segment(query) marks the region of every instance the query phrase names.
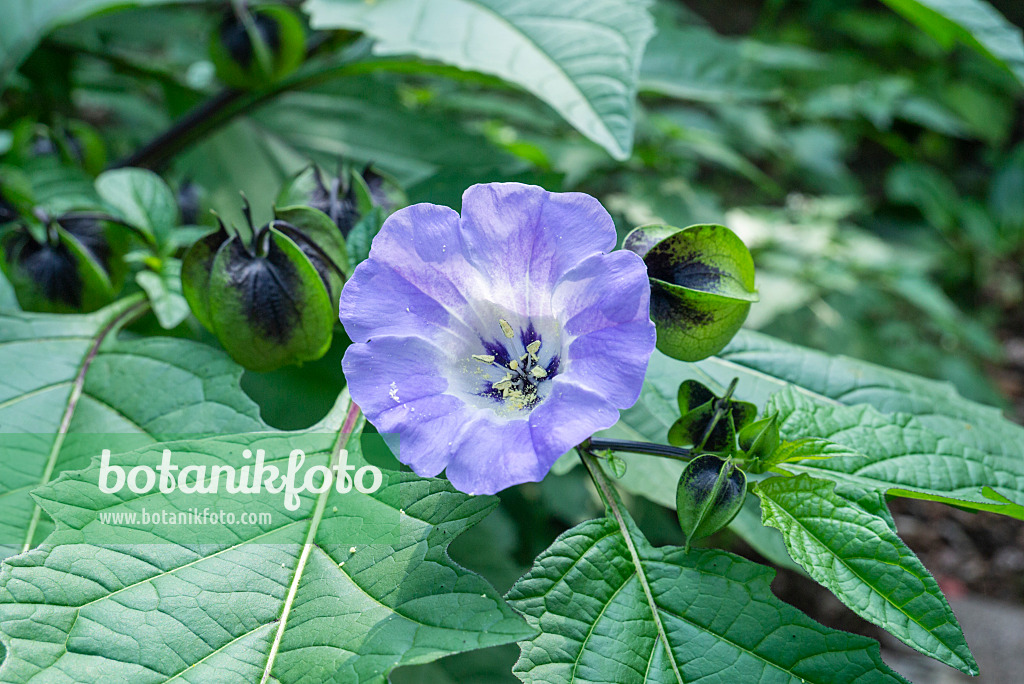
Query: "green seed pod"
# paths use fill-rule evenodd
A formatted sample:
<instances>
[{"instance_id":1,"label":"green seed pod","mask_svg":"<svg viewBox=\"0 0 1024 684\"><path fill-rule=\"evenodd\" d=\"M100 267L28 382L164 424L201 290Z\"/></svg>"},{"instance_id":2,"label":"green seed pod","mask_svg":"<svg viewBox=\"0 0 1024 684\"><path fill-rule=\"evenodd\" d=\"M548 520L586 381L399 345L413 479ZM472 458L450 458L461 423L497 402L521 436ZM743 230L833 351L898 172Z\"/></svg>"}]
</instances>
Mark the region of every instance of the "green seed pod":
<instances>
[{"instance_id":1,"label":"green seed pod","mask_svg":"<svg viewBox=\"0 0 1024 684\"><path fill-rule=\"evenodd\" d=\"M51 157L61 162L82 168L91 175L98 175L106 165L106 149L97 131L90 125L80 121L70 121L60 126L50 127L31 120L22 120L12 128L12 159L23 164L32 159Z\"/></svg>"},{"instance_id":2,"label":"green seed pod","mask_svg":"<svg viewBox=\"0 0 1024 684\"><path fill-rule=\"evenodd\" d=\"M714 455L705 454L695 458L687 464L679 480L676 497L677 513L681 528L686 536L686 547L688 551L691 541L712 535L730 523L742 507L746 494L746 477L742 470Z\"/></svg>"},{"instance_id":3,"label":"green seed pod","mask_svg":"<svg viewBox=\"0 0 1024 684\"><path fill-rule=\"evenodd\" d=\"M231 10L212 33L210 40L210 56L216 68L218 78L228 86L241 89L259 88L277 81L291 73L302 63L305 53L305 37L302 22L296 13L284 6L263 6L252 9L251 13L240 15Z\"/></svg>"},{"instance_id":4,"label":"green seed pod","mask_svg":"<svg viewBox=\"0 0 1024 684\"><path fill-rule=\"evenodd\" d=\"M7 233L0 242L0 250L3 254L0 266L14 288L19 304L24 310L61 313L93 311L112 301L123 281L125 268L121 255L124 242L121 235L96 219L66 215L55 220L41 230L42 240L26 227L21 226Z\"/></svg>"},{"instance_id":5,"label":"green seed pod","mask_svg":"<svg viewBox=\"0 0 1024 684\"><path fill-rule=\"evenodd\" d=\"M731 455L737 448L736 433L757 417L757 407L753 404L731 399L731 392L720 398L698 381L686 380L679 386L678 401L681 417L669 429L668 440L673 446L692 447L704 452Z\"/></svg>"},{"instance_id":6,"label":"green seed pod","mask_svg":"<svg viewBox=\"0 0 1024 684\"><path fill-rule=\"evenodd\" d=\"M278 205L304 205L317 209L329 217L346 239L375 209L386 213L407 201L395 181L376 172L371 165L364 166L361 171L347 163L341 163L337 175L331 176L323 173L319 167L311 166L298 173L285 184L277 199Z\"/></svg>"},{"instance_id":7,"label":"green seed pod","mask_svg":"<svg viewBox=\"0 0 1024 684\"><path fill-rule=\"evenodd\" d=\"M758 298L754 288L754 267L752 257L743 242L729 229L721 225L706 224L691 226L681 230L670 226L654 225L636 228L625 238L624 247L645 259L651 284L651 317L657 327L657 348L667 355L686 361L698 361L720 352L742 326L751 306Z\"/></svg>"},{"instance_id":8,"label":"green seed pod","mask_svg":"<svg viewBox=\"0 0 1024 684\"><path fill-rule=\"evenodd\" d=\"M780 434L778 424L778 416L777 412L769 416L751 423L739 431L737 438L739 447L751 461L756 463L768 460L778 448L780 443Z\"/></svg>"},{"instance_id":9,"label":"green seed pod","mask_svg":"<svg viewBox=\"0 0 1024 684\"><path fill-rule=\"evenodd\" d=\"M197 319L215 335L234 360L250 370L265 371L321 358L330 347L344 273L339 261L346 266L344 242L326 216L307 206L278 210L278 216L289 220L276 220L256 231L252 243L247 245L239 235L229 236L225 227L195 243L183 259L182 268L183 293Z\"/></svg>"}]
</instances>

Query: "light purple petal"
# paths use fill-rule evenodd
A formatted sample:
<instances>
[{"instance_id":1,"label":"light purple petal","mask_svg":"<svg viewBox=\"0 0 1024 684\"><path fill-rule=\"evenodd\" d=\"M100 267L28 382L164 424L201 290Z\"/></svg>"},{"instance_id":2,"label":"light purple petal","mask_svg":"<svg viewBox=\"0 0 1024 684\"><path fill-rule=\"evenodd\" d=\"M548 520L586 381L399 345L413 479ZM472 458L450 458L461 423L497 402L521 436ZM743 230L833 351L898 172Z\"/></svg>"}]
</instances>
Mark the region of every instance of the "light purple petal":
<instances>
[{"instance_id":1,"label":"light purple petal","mask_svg":"<svg viewBox=\"0 0 1024 684\"><path fill-rule=\"evenodd\" d=\"M471 494L491 494L520 483L541 480L552 465L539 459L533 445L529 423L525 419L508 421L486 409L477 412L472 422L467 424L446 473L449 480L456 489Z\"/></svg>"},{"instance_id":2,"label":"light purple petal","mask_svg":"<svg viewBox=\"0 0 1024 684\"><path fill-rule=\"evenodd\" d=\"M406 334L422 315L425 326L437 326L441 320L439 307L448 313L450 327L466 335L479 326L472 303L487 292L488 286L481 274L467 261L457 213L449 208L428 204L417 204L397 211L388 218L373 241L368 260L359 266L341 294L340 317L353 341L361 342L376 334ZM364 308L381 313L375 324ZM395 296L388 313L387 295L393 292Z\"/></svg>"},{"instance_id":3,"label":"light purple petal","mask_svg":"<svg viewBox=\"0 0 1024 684\"><path fill-rule=\"evenodd\" d=\"M472 332L452 317L447 309L388 265L373 259L368 259L360 264L342 292L340 300L340 319L353 342L364 342L373 336L387 335L424 337L439 343L465 337Z\"/></svg>"},{"instance_id":4,"label":"light purple petal","mask_svg":"<svg viewBox=\"0 0 1024 684\"><path fill-rule=\"evenodd\" d=\"M620 413L607 399L596 393L573 383L563 375L554 379L553 388L548 398L530 414L530 424L532 440L540 461L549 469L560 456L598 431L609 428L616 423Z\"/></svg>"},{"instance_id":5,"label":"light purple petal","mask_svg":"<svg viewBox=\"0 0 1024 684\"><path fill-rule=\"evenodd\" d=\"M442 352L424 340L413 338L379 337L365 344L353 344L347 351L343 360L343 366L353 400L362 410L370 422L382 433L397 433L400 439L398 458L422 476L436 476L448 463L453 446L454 437L466 423L471 411L462 400L450 394L444 394L449 385L440 368L449 361Z\"/></svg>"},{"instance_id":6,"label":"light purple petal","mask_svg":"<svg viewBox=\"0 0 1024 684\"><path fill-rule=\"evenodd\" d=\"M615 247L616 235L612 218L596 199L583 193L550 193L540 187L515 183L494 183L471 186L463 195L462 217L463 235L471 260L485 275L494 301L504 301L517 312L546 315L552 286L564 274L589 256L609 251Z\"/></svg>"},{"instance_id":7,"label":"light purple petal","mask_svg":"<svg viewBox=\"0 0 1024 684\"><path fill-rule=\"evenodd\" d=\"M656 337L655 327L649 318L650 289L646 269L642 260L632 252L618 251L611 254L591 257L570 271L556 287L553 296L553 307L558 318L563 321L564 333L569 336L567 372L572 380L605 396L616 408L630 407L638 399L650 355L654 349Z\"/></svg>"}]
</instances>

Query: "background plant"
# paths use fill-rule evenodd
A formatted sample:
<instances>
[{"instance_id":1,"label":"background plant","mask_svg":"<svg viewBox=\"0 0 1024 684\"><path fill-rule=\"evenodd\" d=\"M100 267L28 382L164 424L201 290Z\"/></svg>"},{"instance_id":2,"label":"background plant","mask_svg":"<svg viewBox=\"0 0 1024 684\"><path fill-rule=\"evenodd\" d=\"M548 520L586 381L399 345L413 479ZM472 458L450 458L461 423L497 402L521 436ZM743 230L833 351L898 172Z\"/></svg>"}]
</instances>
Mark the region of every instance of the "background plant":
<instances>
[{"instance_id":1,"label":"background plant","mask_svg":"<svg viewBox=\"0 0 1024 684\"><path fill-rule=\"evenodd\" d=\"M735 397L776 418L781 442L774 473L748 471L751 494L729 528L775 564L801 567L857 613L939 660L969 673L976 666L936 583L895 533L885 497L923 498L1023 518L1022 429L942 384L855 359L952 382L969 399L1005 406L985 369L1001 361L1000 336L1018 329L1024 292L1024 160L1019 103L1024 64L1020 11L1012 2L843 2L687 3L611 0L547 3L310 0L289 10L304 26L299 60L275 59L270 38L255 41L249 74L225 76L207 43L243 7L209 3L12 1L0 30L0 188L5 278L0 280L0 432L15 464L0 486L6 560L0 577L0 625L8 650L0 677L11 682L57 673L81 682L95 666L134 682L217 677L381 681L397 665L392 681L510 681L512 666L522 681L643 681L648 668L683 681L730 661L738 679L772 669L784 681L894 680L869 641L822 627L770 595L767 570L724 551L655 547L686 543L673 513L683 461L632 452L564 461L556 476L488 498L466 498L442 482L396 473L388 484L409 488L410 527L385 556L348 556L324 528L273 531L289 549L270 561L253 559L251 538L226 552L197 553L184 542L162 546L157 558L105 551L102 538L82 537L108 502L89 501L90 433L128 433L123 462L147 458L152 444L189 434L216 453L219 433L340 427L350 415L339 361L348 343L339 327L322 358L268 372L243 371L190 312L182 287L182 258L221 221L242 241L277 220L306 232L286 238L299 250L311 230L286 208L315 205L344 232L342 273L362 260L386 213L409 201L457 205L462 190L476 181L515 180L591 193L610 209L623 237L637 225L725 224L752 249L761 300L727 349L694 365L655 353L640 402L600 439L669 444L682 381L697 380L720 397L736 377ZM88 296L62 304L54 291L27 292L42 272L23 269L26 245ZM291 250L321 302L335 294L316 268L316 251ZM215 579L227 569L269 578L241 597ZM376 624L392 625L374 642L344 616L371 610ZM153 645L130 659L132 624L153 624ZM146 598L203 594L194 611ZM409 597L419 600L429 629L418 639ZM752 616L765 632L722 626L738 615ZM345 654L317 641L319 619ZM410 595L380 591L400 579ZM827 514L838 524L817 530L812 522ZM800 649L776 647L797 632ZM699 661L715 645L723 662ZM320 197L309 164L320 167Z\"/></svg>"}]
</instances>

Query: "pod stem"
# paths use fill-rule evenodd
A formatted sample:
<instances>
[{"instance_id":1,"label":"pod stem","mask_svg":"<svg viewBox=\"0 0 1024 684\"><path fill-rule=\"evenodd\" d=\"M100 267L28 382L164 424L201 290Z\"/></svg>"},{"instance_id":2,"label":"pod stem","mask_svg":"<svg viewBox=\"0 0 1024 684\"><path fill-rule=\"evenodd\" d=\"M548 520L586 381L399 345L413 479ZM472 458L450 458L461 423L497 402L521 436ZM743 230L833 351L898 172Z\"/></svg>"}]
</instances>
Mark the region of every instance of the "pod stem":
<instances>
[{"instance_id":1,"label":"pod stem","mask_svg":"<svg viewBox=\"0 0 1024 684\"><path fill-rule=\"evenodd\" d=\"M585 443L587 449L595 451L609 450L650 455L684 461L688 461L696 454L697 450L646 442L612 440L592 438Z\"/></svg>"}]
</instances>

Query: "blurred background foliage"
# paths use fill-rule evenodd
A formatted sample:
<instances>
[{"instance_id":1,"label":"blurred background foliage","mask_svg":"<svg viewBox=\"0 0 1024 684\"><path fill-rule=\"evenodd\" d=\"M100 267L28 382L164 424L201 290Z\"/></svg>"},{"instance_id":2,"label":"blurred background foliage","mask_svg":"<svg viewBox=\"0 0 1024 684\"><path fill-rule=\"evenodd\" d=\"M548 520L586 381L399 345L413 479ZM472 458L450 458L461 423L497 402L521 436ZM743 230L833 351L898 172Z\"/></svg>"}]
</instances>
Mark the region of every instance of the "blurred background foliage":
<instances>
[{"instance_id":1,"label":"blurred background foliage","mask_svg":"<svg viewBox=\"0 0 1024 684\"><path fill-rule=\"evenodd\" d=\"M367 39L346 31L329 34L301 70L269 89L242 94L213 118L198 122L180 147L131 156L184 114L220 91L207 50L207 33L223 9L215 4L145 7L105 13L63 26L47 36L22 66L2 98L8 162L47 167L47 155L18 160L18 138L39 122L71 139L88 173L121 159L156 168L178 187L186 183L223 216L237 216L239 190L251 198L258 219L266 219L281 182L312 159L330 169L342 159L373 164L405 188L410 200L457 204L462 190L473 182L512 179L594 194L612 211L623 230L645 222L729 224L755 251L762 300L747 325L793 341L953 381L971 398L1002 402L985 368L1000 361L999 331L1021 323L1024 184L1020 83L1003 67L972 49L944 44L874 0L751 0L729 3L663 1L654 6L657 30L642 59L635 148L621 163L577 132L543 102L494 77L420 60L370 56ZM1012 22L1024 12L1010 0L996 4ZM90 154L84 139L78 128L99 136ZM66 200L69 180L60 176L55 188Z\"/></svg>"},{"instance_id":2,"label":"blurred background foliage","mask_svg":"<svg viewBox=\"0 0 1024 684\"><path fill-rule=\"evenodd\" d=\"M734 229L754 252L761 298L746 324L784 339L954 382L970 398L1007 406L1005 342L1024 337L1024 128L1020 82L1011 69L945 34L944 24L927 31L928 16L913 23L877 0L661 0L652 6L657 31L642 56L633 151L621 162L580 133L544 102L505 80L427 60L371 54L369 38L350 31L310 32L310 55L299 70L271 86L247 92L224 90L208 57L208 36L225 9L217 2L146 6L39 21L38 45L29 52L0 99L1 162L28 172L40 202L55 207L92 195L91 175L118 162L159 171L188 203L198 204L197 222L213 226L209 208L230 219L240 214L239 190L248 196L258 221L268 220L282 182L313 161L328 169L369 163L403 189L410 200L459 205L461 191L474 182L515 180L594 194L611 211L622 233L643 223L722 223ZM576 471L504 493L502 509L455 541L454 552L504 591L561 530L600 512L581 472ZM344 382L339 361L347 342L339 331L326 358L267 374L247 373L243 386L261 405L268 422L285 429L309 425L327 411ZM394 681L511 681L515 647L446 659ZM637 518L655 543L681 542L672 512L640 499L632 501ZM214 103L206 117L189 118L185 132L164 145L159 137L184 115ZM1024 3L996 0L991 3L1013 24L1024 25ZM215 341L191 320L170 333Z\"/></svg>"}]
</instances>

